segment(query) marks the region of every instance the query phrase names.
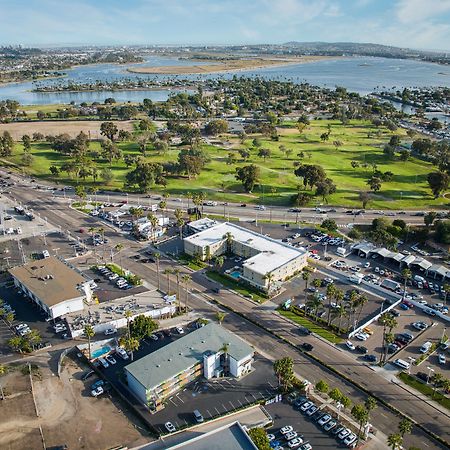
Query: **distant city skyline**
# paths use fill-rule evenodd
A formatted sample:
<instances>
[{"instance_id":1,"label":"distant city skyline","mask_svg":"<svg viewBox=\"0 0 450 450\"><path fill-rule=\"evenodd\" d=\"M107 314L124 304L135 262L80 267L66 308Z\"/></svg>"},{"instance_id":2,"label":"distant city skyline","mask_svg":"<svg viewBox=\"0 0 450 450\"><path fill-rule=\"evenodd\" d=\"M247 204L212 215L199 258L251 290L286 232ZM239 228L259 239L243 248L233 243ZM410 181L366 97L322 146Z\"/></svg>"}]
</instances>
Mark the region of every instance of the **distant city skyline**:
<instances>
[{"instance_id":1,"label":"distant city skyline","mask_svg":"<svg viewBox=\"0 0 450 450\"><path fill-rule=\"evenodd\" d=\"M278 44L289 41L310 42L314 41L374 43L419 49L438 50L450 50L450 0L252 0L126 0L0 0L0 16L2 20L0 31L0 45L21 44L26 46L87 45L203 45Z\"/></svg>"}]
</instances>

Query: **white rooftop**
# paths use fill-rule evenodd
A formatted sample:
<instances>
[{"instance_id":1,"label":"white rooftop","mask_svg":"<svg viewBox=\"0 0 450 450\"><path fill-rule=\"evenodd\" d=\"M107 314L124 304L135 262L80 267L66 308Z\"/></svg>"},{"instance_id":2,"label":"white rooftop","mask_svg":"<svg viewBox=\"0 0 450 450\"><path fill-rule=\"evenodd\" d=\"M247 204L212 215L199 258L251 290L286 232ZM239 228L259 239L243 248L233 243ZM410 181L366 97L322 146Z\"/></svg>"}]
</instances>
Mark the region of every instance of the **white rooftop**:
<instances>
[{"instance_id":1,"label":"white rooftop","mask_svg":"<svg viewBox=\"0 0 450 450\"><path fill-rule=\"evenodd\" d=\"M300 257L307 253L304 249L295 248L289 245L231 223L225 222L213 226L184 239L195 245L203 248L224 240L224 235L229 232L233 236L233 240L252 247L261 253L247 259L243 264L244 267L248 267L253 271L264 275L271 272L287 263Z\"/></svg>"}]
</instances>

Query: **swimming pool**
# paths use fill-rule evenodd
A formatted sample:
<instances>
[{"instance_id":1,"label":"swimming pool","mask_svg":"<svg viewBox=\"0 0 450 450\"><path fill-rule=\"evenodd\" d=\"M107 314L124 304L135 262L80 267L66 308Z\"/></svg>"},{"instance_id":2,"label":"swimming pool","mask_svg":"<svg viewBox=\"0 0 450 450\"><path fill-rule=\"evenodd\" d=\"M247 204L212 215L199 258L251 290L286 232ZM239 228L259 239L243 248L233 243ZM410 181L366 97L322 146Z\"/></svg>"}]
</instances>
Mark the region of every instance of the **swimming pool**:
<instances>
[{"instance_id":1,"label":"swimming pool","mask_svg":"<svg viewBox=\"0 0 450 450\"><path fill-rule=\"evenodd\" d=\"M236 279L239 279L241 275L240 271L234 271L230 273L230 276Z\"/></svg>"},{"instance_id":2,"label":"swimming pool","mask_svg":"<svg viewBox=\"0 0 450 450\"><path fill-rule=\"evenodd\" d=\"M92 352L91 356L93 360L94 359L98 358L110 352L111 348L110 346L106 345Z\"/></svg>"}]
</instances>

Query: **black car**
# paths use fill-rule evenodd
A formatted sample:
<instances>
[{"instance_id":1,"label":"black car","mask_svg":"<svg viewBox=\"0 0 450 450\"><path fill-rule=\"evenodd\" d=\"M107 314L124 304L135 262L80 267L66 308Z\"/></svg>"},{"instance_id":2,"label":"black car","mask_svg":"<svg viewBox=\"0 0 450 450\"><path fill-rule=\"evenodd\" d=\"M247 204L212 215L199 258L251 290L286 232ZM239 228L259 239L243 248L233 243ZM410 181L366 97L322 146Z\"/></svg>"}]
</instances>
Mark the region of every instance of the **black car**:
<instances>
[{"instance_id":1,"label":"black car","mask_svg":"<svg viewBox=\"0 0 450 450\"><path fill-rule=\"evenodd\" d=\"M417 378L425 382L429 381L428 380L428 374L424 372L418 372L416 375Z\"/></svg>"},{"instance_id":2,"label":"black car","mask_svg":"<svg viewBox=\"0 0 450 450\"><path fill-rule=\"evenodd\" d=\"M392 316L396 317L400 316L400 312L394 309L390 310L389 312Z\"/></svg>"},{"instance_id":3,"label":"black car","mask_svg":"<svg viewBox=\"0 0 450 450\"><path fill-rule=\"evenodd\" d=\"M239 205L242 207L246 207L248 205L244 204Z\"/></svg>"},{"instance_id":4,"label":"black car","mask_svg":"<svg viewBox=\"0 0 450 450\"><path fill-rule=\"evenodd\" d=\"M95 374L95 371L91 370L87 372L82 375L81 380L84 381L86 380Z\"/></svg>"},{"instance_id":5,"label":"black car","mask_svg":"<svg viewBox=\"0 0 450 450\"><path fill-rule=\"evenodd\" d=\"M311 330L308 329L308 328L301 326L298 328L298 332L304 335L310 335L312 334Z\"/></svg>"},{"instance_id":6,"label":"black car","mask_svg":"<svg viewBox=\"0 0 450 450\"><path fill-rule=\"evenodd\" d=\"M302 345L301 343L301 348L304 350L308 351L312 351L314 347L313 346L312 344L308 343L303 343Z\"/></svg>"},{"instance_id":7,"label":"black car","mask_svg":"<svg viewBox=\"0 0 450 450\"><path fill-rule=\"evenodd\" d=\"M377 359L376 355L370 354L366 354L364 357L364 359L370 362L376 362L377 360Z\"/></svg>"},{"instance_id":8,"label":"black car","mask_svg":"<svg viewBox=\"0 0 450 450\"><path fill-rule=\"evenodd\" d=\"M368 353L368 349L365 346L359 345L356 346L356 351L360 352L358 353L366 354Z\"/></svg>"}]
</instances>

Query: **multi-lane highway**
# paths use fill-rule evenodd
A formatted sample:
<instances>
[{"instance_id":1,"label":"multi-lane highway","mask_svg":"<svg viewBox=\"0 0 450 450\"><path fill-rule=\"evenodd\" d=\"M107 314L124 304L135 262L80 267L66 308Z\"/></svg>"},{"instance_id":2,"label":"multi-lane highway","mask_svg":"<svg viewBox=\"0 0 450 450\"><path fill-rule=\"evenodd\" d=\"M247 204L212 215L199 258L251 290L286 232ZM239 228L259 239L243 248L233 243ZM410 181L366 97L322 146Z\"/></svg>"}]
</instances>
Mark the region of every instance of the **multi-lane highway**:
<instances>
[{"instance_id":1,"label":"multi-lane highway","mask_svg":"<svg viewBox=\"0 0 450 450\"><path fill-rule=\"evenodd\" d=\"M367 396L356 385L360 385L407 415L433 433L450 442L450 421L449 416L400 387L390 382L378 372L367 366L362 365L344 351L314 336L309 337L314 346L314 354L324 362L357 383L352 384L329 370L321 364L311 359L277 337L282 337L295 345L306 340L297 334L293 325L277 314L269 304L258 305L229 291L223 290L220 296L212 294L210 282L200 273L192 274L190 303L191 307L208 317L212 316L219 306L210 301L213 297L225 307L230 309L224 325L243 337L269 358L274 359L284 356L290 356L294 359L296 373L313 382L325 378L331 386L339 388L356 402L364 401ZM20 183L13 188L11 196L34 209L58 228L75 234L80 227L103 226L112 246L127 239L127 245L123 253L128 268L156 285L157 275L154 265L143 264L126 257L132 256L143 246L121 233L107 227L98 219L84 215L68 207L68 202L61 198L55 198L50 191L38 191ZM387 434L395 431L399 418L389 409L380 404L372 413L372 421L376 428ZM405 438L405 447L413 445L423 448L445 448L421 430L415 427L414 435ZM161 269L174 266L173 261L162 258ZM169 204L173 207L182 203L174 200ZM278 214L285 214L278 208ZM239 206L233 206L237 210L241 210ZM272 331L266 332L262 327ZM118 196L117 201L124 197Z\"/></svg>"}]
</instances>

